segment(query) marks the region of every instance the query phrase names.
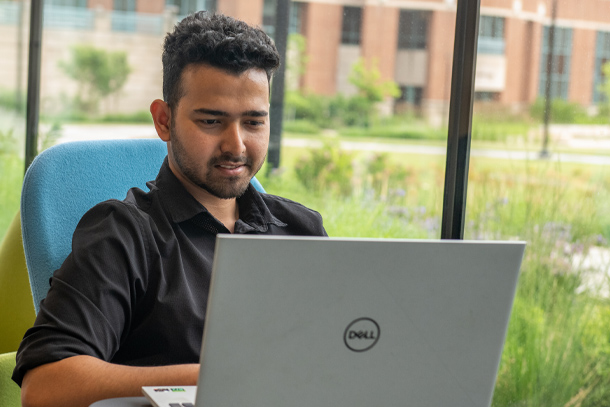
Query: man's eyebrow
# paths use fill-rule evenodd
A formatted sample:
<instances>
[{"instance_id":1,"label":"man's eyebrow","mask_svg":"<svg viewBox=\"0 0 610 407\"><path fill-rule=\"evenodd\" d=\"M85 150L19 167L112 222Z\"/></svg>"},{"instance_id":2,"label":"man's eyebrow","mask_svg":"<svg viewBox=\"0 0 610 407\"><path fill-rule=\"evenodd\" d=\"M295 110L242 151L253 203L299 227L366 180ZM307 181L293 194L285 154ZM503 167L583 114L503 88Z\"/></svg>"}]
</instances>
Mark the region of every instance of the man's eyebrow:
<instances>
[{"instance_id":1,"label":"man's eyebrow","mask_svg":"<svg viewBox=\"0 0 610 407\"><path fill-rule=\"evenodd\" d=\"M230 116L228 112L217 110L202 108L193 110L196 113L205 114L213 116L227 117ZM251 111L246 111L241 114L242 117L265 117L269 115L268 111L262 110L249 110Z\"/></svg>"},{"instance_id":2,"label":"man's eyebrow","mask_svg":"<svg viewBox=\"0 0 610 407\"><path fill-rule=\"evenodd\" d=\"M255 117L264 117L268 116L269 113L267 111L261 110L253 110L249 111L246 111L242 113L242 116Z\"/></svg>"},{"instance_id":3,"label":"man's eyebrow","mask_svg":"<svg viewBox=\"0 0 610 407\"><path fill-rule=\"evenodd\" d=\"M228 116L230 115L226 112L217 110L201 108L199 109L195 109L194 112L197 113L210 115L215 116Z\"/></svg>"}]
</instances>

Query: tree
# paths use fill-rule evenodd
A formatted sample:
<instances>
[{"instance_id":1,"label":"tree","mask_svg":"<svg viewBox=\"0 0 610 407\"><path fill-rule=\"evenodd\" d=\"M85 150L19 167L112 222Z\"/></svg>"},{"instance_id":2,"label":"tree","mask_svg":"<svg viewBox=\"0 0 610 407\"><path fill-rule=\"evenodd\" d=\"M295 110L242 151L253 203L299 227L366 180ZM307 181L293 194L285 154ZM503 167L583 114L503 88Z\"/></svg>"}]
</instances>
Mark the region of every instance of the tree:
<instances>
[{"instance_id":1,"label":"tree","mask_svg":"<svg viewBox=\"0 0 610 407\"><path fill-rule=\"evenodd\" d=\"M127 61L127 54L122 51L108 51L88 45L76 45L71 50L71 55L69 61L60 61L60 67L67 75L78 83L78 93L75 99L78 108L84 112L94 114L98 112L100 101L110 95L118 92L125 84L131 71Z\"/></svg>"},{"instance_id":2,"label":"tree","mask_svg":"<svg viewBox=\"0 0 610 407\"><path fill-rule=\"evenodd\" d=\"M385 80L381 78L381 73L377 67L377 61L374 59L367 69L364 58L360 58L353 66L348 79L358 90L358 94L346 100L348 115L352 116L346 120L349 125L362 125L368 127L372 118L376 117L377 113L375 104L381 102L387 97L397 97L401 94L398 85L392 80Z\"/></svg>"},{"instance_id":3,"label":"tree","mask_svg":"<svg viewBox=\"0 0 610 407\"><path fill-rule=\"evenodd\" d=\"M400 91L396 83L391 80L382 80L381 73L377 67L377 61L374 59L369 69L366 67L364 59L360 58L352 67L352 70L349 76L349 80L358 90L360 95L365 97L370 103L375 103L383 101L385 97L399 97Z\"/></svg>"}]
</instances>

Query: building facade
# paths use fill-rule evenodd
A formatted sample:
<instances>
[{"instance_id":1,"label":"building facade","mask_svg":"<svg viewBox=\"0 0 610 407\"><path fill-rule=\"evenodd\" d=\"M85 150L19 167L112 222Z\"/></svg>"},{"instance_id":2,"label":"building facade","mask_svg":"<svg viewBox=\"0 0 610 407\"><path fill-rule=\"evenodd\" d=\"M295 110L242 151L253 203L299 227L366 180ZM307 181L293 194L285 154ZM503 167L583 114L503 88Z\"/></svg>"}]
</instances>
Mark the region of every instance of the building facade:
<instances>
[{"instance_id":1,"label":"building facade","mask_svg":"<svg viewBox=\"0 0 610 407\"><path fill-rule=\"evenodd\" d=\"M403 107L415 107L429 117L443 118L447 111L450 91L457 0L293 0L289 31L301 33L306 39L307 66L297 84L303 91L326 95L355 93L348 79L352 65L360 58L377 67L384 79L394 80L401 88L401 97L388 102L388 109L399 110ZM606 0L482 0L475 86L475 98L518 109L526 107L545 94L550 61L550 89L552 97L574 102L586 107L594 107L605 99L599 88L603 81L602 66L610 57L610 2ZM46 0L44 17L42 101L51 111L59 96L73 94L76 85L62 74L58 61L67 59L71 45L85 43L112 50L127 51L132 73L122 93L107 103L106 110L126 112L145 109L150 100L161 96L161 75L160 52L164 35L183 16L195 10L206 9L221 12L263 27L273 36L275 0ZM26 63L28 1L0 1L0 52L5 56L0 67L0 88L24 87ZM551 27L554 34L551 48Z\"/></svg>"}]
</instances>

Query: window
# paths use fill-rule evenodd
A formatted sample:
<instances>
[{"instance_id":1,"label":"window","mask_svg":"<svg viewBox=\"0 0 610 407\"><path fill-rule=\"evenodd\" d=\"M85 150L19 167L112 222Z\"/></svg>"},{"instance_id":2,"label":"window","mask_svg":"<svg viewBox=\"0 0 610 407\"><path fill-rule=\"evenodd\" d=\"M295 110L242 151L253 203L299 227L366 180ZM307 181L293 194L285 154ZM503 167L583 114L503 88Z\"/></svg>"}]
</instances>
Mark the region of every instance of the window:
<instances>
[{"instance_id":1,"label":"window","mask_svg":"<svg viewBox=\"0 0 610 407\"><path fill-rule=\"evenodd\" d=\"M396 99L397 103L404 103L413 106L421 106L423 92L423 88L419 87L412 86L408 86L402 85L404 86L400 86L400 90L401 94L397 100Z\"/></svg>"},{"instance_id":2,"label":"window","mask_svg":"<svg viewBox=\"0 0 610 407\"><path fill-rule=\"evenodd\" d=\"M94 25L94 10L87 7L87 0L47 0L44 5L44 28L71 29L78 29L85 30L92 29Z\"/></svg>"},{"instance_id":3,"label":"window","mask_svg":"<svg viewBox=\"0 0 610 407\"><path fill-rule=\"evenodd\" d=\"M549 40L550 28L545 26L543 34L542 56L540 67L540 72L539 95L544 97L547 78L547 62L551 57L552 61L551 70L552 74L551 79L551 98L554 99L558 98L568 100L568 93L570 69L572 41L572 29L566 28L555 27L554 44L552 53L549 44Z\"/></svg>"},{"instance_id":4,"label":"window","mask_svg":"<svg viewBox=\"0 0 610 407\"><path fill-rule=\"evenodd\" d=\"M401 10L399 19L398 42L398 49L425 49L427 42L427 36L429 13L430 12L413 10Z\"/></svg>"},{"instance_id":5,"label":"window","mask_svg":"<svg viewBox=\"0 0 610 407\"><path fill-rule=\"evenodd\" d=\"M274 38L275 32L277 0L265 0L263 7L263 29L270 37ZM290 6L289 25L288 29L290 34L293 33L301 33L301 23L304 5L303 3L299 3L291 2Z\"/></svg>"},{"instance_id":6,"label":"window","mask_svg":"<svg viewBox=\"0 0 610 407\"><path fill-rule=\"evenodd\" d=\"M135 0L114 0L113 5L113 9L116 10L128 12L135 12L136 8L136 4Z\"/></svg>"},{"instance_id":7,"label":"window","mask_svg":"<svg viewBox=\"0 0 610 407\"><path fill-rule=\"evenodd\" d=\"M603 83L605 79L610 79L610 78L605 78L602 69L603 65L609 61L610 61L610 32L598 32L597 35L596 45L595 68L594 78L593 99L593 103L607 102L605 95L600 91L600 87Z\"/></svg>"},{"instance_id":8,"label":"window","mask_svg":"<svg viewBox=\"0 0 610 407\"><path fill-rule=\"evenodd\" d=\"M476 91L474 95L474 99L475 101L486 102L491 102L499 100L499 92L481 91L477 92Z\"/></svg>"},{"instance_id":9,"label":"window","mask_svg":"<svg viewBox=\"0 0 610 407\"><path fill-rule=\"evenodd\" d=\"M87 6L87 0L48 0L46 1L45 2L45 6L52 6L71 7L75 7L86 8Z\"/></svg>"},{"instance_id":10,"label":"window","mask_svg":"<svg viewBox=\"0 0 610 407\"><path fill-rule=\"evenodd\" d=\"M505 21L503 17L481 16L479 24L478 52L484 54L504 54L505 43L504 36L504 27Z\"/></svg>"},{"instance_id":11,"label":"window","mask_svg":"<svg viewBox=\"0 0 610 407\"><path fill-rule=\"evenodd\" d=\"M166 5L172 5L177 7L177 12L180 20L187 15L201 10L216 11L216 0L167 0Z\"/></svg>"},{"instance_id":12,"label":"window","mask_svg":"<svg viewBox=\"0 0 610 407\"><path fill-rule=\"evenodd\" d=\"M348 45L359 45L361 40L362 7L351 7L345 6L343 9L342 30L341 35L341 43Z\"/></svg>"}]
</instances>

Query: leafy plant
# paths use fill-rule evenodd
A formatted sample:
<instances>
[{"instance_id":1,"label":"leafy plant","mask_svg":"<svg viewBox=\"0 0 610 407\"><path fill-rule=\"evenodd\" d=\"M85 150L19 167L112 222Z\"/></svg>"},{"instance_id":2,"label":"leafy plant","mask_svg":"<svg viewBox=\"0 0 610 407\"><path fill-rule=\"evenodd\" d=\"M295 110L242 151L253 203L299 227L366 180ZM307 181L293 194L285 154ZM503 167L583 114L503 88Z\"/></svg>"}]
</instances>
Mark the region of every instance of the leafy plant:
<instances>
[{"instance_id":1,"label":"leafy plant","mask_svg":"<svg viewBox=\"0 0 610 407\"><path fill-rule=\"evenodd\" d=\"M300 158L295 165L295 172L298 179L306 188L317 193L324 191L332 191L343 196L349 196L352 191L352 185L351 181L353 174L353 169L352 165L353 155L339 149L337 145L327 142L322 148L310 150L309 155L305 155Z\"/></svg>"},{"instance_id":2,"label":"leafy plant","mask_svg":"<svg viewBox=\"0 0 610 407\"><path fill-rule=\"evenodd\" d=\"M85 112L94 114L98 112L100 101L110 95L118 92L125 84L131 71L127 61L127 54L121 51L111 52L88 45L76 45L71 50L71 55L69 61L60 61L59 66L67 75L78 83L78 93L75 100L78 108Z\"/></svg>"},{"instance_id":3,"label":"leafy plant","mask_svg":"<svg viewBox=\"0 0 610 407\"><path fill-rule=\"evenodd\" d=\"M368 69L367 67L364 58L360 58L353 66L348 79L358 90L360 95L370 102L374 103L383 101L385 97L391 96L395 98L400 96L400 91L396 83L391 80L382 80L381 73L377 67L377 61L373 60Z\"/></svg>"}]
</instances>

